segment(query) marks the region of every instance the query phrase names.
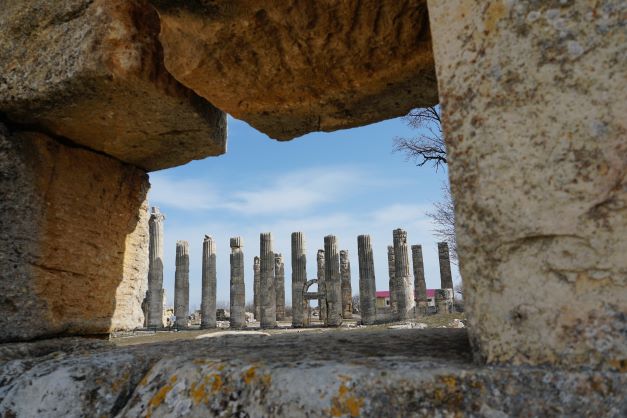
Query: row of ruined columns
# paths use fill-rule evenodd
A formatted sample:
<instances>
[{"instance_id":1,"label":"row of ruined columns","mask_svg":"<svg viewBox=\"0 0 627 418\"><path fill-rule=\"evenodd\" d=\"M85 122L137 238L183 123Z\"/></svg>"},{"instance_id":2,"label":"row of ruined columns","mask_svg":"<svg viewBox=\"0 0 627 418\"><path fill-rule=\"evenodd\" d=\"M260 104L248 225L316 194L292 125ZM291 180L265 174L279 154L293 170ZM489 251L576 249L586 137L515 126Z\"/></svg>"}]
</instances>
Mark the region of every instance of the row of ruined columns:
<instances>
[{"instance_id":1,"label":"row of ruined columns","mask_svg":"<svg viewBox=\"0 0 627 418\"><path fill-rule=\"evenodd\" d=\"M346 250L338 251L337 238L332 235L324 237L324 248L317 251L317 279L308 282L306 267L306 244L303 232L294 232L291 237L292 287L292 326L303 327L308 323L307 312L309 302L306 298L306 283L317 282L318 292L313 297L319 299L320 319L328 326L340 326L343 319L352 318L352 298L350 261ZM413 264L413 279L410 271L407 232L397 228L393 233L393 245L388 247L390 307L394 320L407 320L427 313L427 298L421 245L410 246ZM254 275L253 286L254 316L260 323L261 328L272 328L285 319L285 277L283 255L273 252L272 233L261 233L260 238L260 255L254 258L253 269ZM164 295L163 286L163 222L165 217L154 207L149 222L150 234L149 255L149 286L147 294L147 327L162 327ZM357 238L358 246L360 311L363 325L373 324L376 320L376 290L372 244L369 235L361 235ZM239 237L230 238L230 328L239 329L246 327L243 239ZM201 328L216 328L216 245L212 237L206 235L203 242L202 271ZM174 311L177 327L186 328L189 311L189 244L185 241L176 241L176 257ZM440 289L435 295L439 310L449 310L444 304L449 302L453 287L448 246L446 243L438 243L442 289L450 289L450 295Z\"/></svg>"}]
</instances>

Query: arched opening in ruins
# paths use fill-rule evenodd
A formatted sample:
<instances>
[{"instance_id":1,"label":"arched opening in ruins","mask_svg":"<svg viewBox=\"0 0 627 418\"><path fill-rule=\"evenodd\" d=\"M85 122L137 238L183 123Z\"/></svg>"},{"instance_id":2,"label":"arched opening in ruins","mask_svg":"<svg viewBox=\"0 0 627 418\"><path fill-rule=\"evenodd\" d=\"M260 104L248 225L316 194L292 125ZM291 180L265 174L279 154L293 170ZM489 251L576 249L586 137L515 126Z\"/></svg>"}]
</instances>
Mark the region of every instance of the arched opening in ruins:
<instances>
[{"instance_id":1,"label":"arched opening in ruins","mask_svg":"<svg viewBox=\"0 0 627 418\"><path fill-rule=\"evenodd\" d=\"M203 259L202 243L206 235L211 237L216 259L216 302L220 327L227 327L230 301L229 239L236 236L242 238L244 259L244 288L248 328L258 328L259 318L253 322L255 285L258 280L259 234L263 231L272 232L274 252L282 254L283 271L281 279L287 315L278 322L283 327L292 326L292 317L288 309L293 306L291 232L302 231L306 242L306 280L324 275L324 258L319 259L319 253L324 254L324 236L331 234L337 236L342 282L351 284L344 292L346 312L344 326L360 324L361 316L357 311L352 319L352 297L361 294L357 235L371 235L378 291L388 292L390 284L387 248L393 244L392 230L400 227L408 231L408 245L422 244L428 289L440 288L440 263L432 224L425 214L440 197L440 182L446 178L446 171L417 168L401 154L392 152L394 136L416 134L401 118L355 129L309 135L287 143L277 143L240 121L230 119L229 153L220 157L196 162L170 170L163 170L150 174L151 189L148 196L149 205L159 207L163 234L163 288L167 294L166 317L174 315L176 245L179 240L188 242L189 266L189 320L191 330L201 326ZM315 297L311 304L313 324L321 327L319 301ZM412 286L414 273L412 259L416 257L410 252L408 256ZM379 323L385 322L386 306L379 306ZM313 284L310 291L317 292L317 284Z\"/></svg>"}]
</instances>

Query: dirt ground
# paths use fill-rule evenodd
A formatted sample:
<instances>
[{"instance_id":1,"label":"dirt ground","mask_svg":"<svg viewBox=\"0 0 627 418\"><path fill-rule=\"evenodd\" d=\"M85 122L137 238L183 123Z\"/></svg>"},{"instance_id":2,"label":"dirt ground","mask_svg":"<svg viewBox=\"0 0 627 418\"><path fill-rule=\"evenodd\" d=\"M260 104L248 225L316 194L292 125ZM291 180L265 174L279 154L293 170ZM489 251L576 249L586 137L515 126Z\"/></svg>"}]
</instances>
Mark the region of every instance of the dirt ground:
<instances>
[{"instance_id":1,"label":"dirt ground","mask_svg":"<svg viewBox=\"0 0 627 418\"><path fill-rule=\"evenodd\" d=\"M344 320L342 326L335 328L325 327L320 321L313 321L308 328L291 328L291 321L279 322L277 328L260 330L258 322L250 322L245 330L233 330L228 334L239 333L245 335L251 331L260 331L272 335L280 335L294 333L305 333L309 334L333 332L348 332L355 333L367 331L406 328L458 328L460 321L465 321L464 313L451 313L453 314L431 315L410 321L404 321L363 326L358 324L359 318ZM111 342L118 346L125 346L150 343L194 339L200 336L211 334L223 335L225 331L229 331L228 321L219 321L217 329L201 329L193 325L191 329L176 331L137 331L112 337Z\"/></svg>"}]
</instances>

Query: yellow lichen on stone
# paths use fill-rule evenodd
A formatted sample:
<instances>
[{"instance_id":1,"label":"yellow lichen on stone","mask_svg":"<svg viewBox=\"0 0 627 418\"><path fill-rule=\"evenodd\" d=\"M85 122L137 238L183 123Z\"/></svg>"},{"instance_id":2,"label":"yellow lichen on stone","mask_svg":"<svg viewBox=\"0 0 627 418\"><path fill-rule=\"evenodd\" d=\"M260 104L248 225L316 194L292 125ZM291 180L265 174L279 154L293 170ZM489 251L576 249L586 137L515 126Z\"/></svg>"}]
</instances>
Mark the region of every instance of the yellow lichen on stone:
<instances>
[{"instance_id":1,"label":"yellow lichen on stone","mask_svg":"<svg viewBox=\"0 0 627 418\"><path fill-rule=\"evenodd\" d=\"M249 384L255 376L256 374L256 368L255 366L251 366L244 374L243 372L243 379L246 384Z\"/></svg>"},{"instance_id":2,"label":"yellow lichen on stone","mask_svg":"<svg viewBox=\"0 0 627 418\"><path fill-rule=\"evenodd\" d=\"M211 387L214 392L215 392L219 391L222 387L223 386L222 377L218 374L217 373L212 375L213 379L212 385Z\"/></svg>"},{"instance_id":3,"label":"yellow lichen on stone","mask_svg":"<svg viewBox=\"0 0 627 418\"><path fill-rule=\"evenodd\" d=\"M356 417L360 415L361 407L365 404L363 399L352 395L350 388L345 383L341 383L338 389L338 395L333 397L331 400L331 408L330 412L332 416L343 416L348 414L352 417Z\"/></svg>"},{"instance_id":4,"label":"yellow lichen on stone","mask_svg":"<svg viewBox=\"0 0 627 418\"><path fill-rule=\"evenodd\" d=\"M139 383L139 386L145 386L148 382L148 374L146 374L141 380Z\"/></svg>"},{"instance_id":5,"label":"yellow lichen on stone","mask_svg":"<svg viewBox=\"0 0 627 418\"><path fill-rule=\"evenodd\" d=\"M195 406L201 403L206 402L207 398L206 387L204 383L197 384L193 382L190 388L190 396Z\"/></svg>"},{"instance_id":6,"label":"yellow lichen on stone","mask_svg":"<svg viewBox=\"0 0 627 418\"><path fill-rule=\"evenodd\" d=\"M153 410L163 403L164 400L169 391L174 387L170 384L167 384L162 387L159 390L150 400L148 403L148 406L146 414L146 418L150 418ZM172 376L169 382L173 383L176 382L176 376Z\"/></svg>"}]
</instances>

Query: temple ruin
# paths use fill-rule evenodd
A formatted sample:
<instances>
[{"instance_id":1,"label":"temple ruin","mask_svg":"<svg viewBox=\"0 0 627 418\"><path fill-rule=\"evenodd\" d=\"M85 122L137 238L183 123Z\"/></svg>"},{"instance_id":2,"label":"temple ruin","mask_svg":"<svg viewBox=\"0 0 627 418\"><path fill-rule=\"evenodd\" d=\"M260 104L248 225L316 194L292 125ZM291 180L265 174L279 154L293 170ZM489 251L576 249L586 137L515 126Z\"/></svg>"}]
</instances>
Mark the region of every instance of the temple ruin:
<instances>
[{"instance_id":1,"label":"temple ruin","mask_svg":"<svg viewBox=\"0 0 627 418\"><path fill-rule=\"evenodd\" d=\"M329 2L123 0L65 1L4 1L0 10L0 337L2 353L0 415L139 416L239 414L252 416L407 415L423 410L425 415L544 416L623 416L625 405L627 240L626 133L627 73L625 69L624 5L621 1L381 0ZM249 337L257 346L252 355L243 342L201 341L120 349L80 338L159 324L159 225L148 210L149 173L226 152L227 112L282 142L312 131L332 131L405 115L410 109L441 104L451 190L455 203L457 249L469 330L435 330L439 351L423 345L421 330L390 330L391 340L376 332L333 337ZM316 297L328 326L341 324L342 300L339 256L335 238L329 235L318 269ZM260 237L258 317L263 329L277 326L274 250L269 232ZM398 285L411 282L407 245L401 238L389 252L390 293L397 315L407 315L411 303ZM189 312L189 244L177 243L174 315L179 327L186 328ZM372 299L371 244L363 235L359 258L363 313ZM441 247L441 290L434 296L444 310L453 298L448 251ZM303 347L310 347L314 366L303 364ZM273 342L292 347L278 357ZM412 287L420 274L416 255ZM146 316L141 308L148 293ZM78 342L54 340L71 336Z\"/></svg>"}]
</instances>

